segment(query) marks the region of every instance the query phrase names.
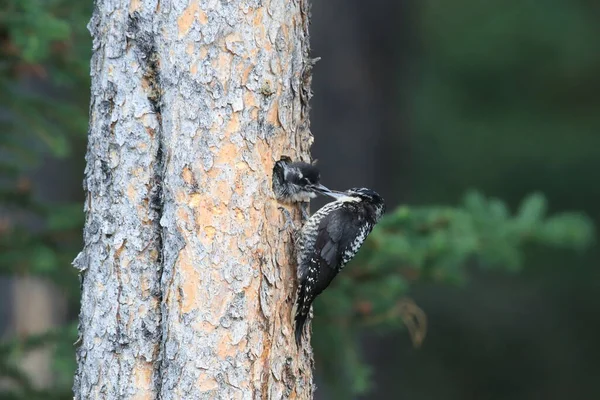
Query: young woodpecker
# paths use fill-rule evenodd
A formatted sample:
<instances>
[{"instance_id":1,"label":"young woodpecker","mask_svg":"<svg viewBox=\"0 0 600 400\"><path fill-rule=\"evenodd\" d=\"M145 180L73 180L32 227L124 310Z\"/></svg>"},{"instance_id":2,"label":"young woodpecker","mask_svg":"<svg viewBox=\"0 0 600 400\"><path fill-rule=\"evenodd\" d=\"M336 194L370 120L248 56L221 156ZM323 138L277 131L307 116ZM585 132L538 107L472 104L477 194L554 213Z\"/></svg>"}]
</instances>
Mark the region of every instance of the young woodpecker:
<instances>
[{"instance_id":1,"label":"young woodpecker","mask_svg":"<svg viewBox=\"0 0 600 400\"><path fill-rule=\"evenodd\" d=\"M355 188L342 192L330 191L328 194L337 199L327 204L310 217L301 229L297 244L298 278L298 293L295 306L295 336L297 345L300 345L305 324L310 311L311 304L318 295L326 289L334 278L355 255L385 211L385 204L383 198L375 191L365 188Z\"/></svg>"},{"instance_id":2,"label":"young woodpecker","mask_svg":"<svg viewBox=\"0 0 600 400\"><path fill-rule=\"evenodd\" d=\"M291 162L290 157L282 156L280 160L276 162L273 171L272 188L278 200L285 202L307 202L318 194L330 195L331 191L320 183L320 173L318 169L314 164L310 164L303 162Z\"/></svg>"}]
</instances>

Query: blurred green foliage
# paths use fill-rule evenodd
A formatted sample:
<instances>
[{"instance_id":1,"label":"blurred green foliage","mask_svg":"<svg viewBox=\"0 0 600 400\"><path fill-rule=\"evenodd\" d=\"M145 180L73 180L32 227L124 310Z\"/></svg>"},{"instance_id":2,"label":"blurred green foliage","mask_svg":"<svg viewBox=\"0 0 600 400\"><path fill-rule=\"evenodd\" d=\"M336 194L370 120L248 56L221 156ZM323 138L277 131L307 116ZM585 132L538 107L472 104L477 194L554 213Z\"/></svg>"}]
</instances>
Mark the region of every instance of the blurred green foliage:
<instances>
[{"instance_id":1,"label":"blurred green foliage","mask_svg":"<svg viewBox=\"0 0 600 400\"><path fill-rule=\"evenodd\" d=\"M553 0L542 4L536 0L450 1L425 0L414 2L417 16L397 17L403 21L415 21L420 45L414 67L419 75L411 89L399 88L399 92L408 96L397 103L409 106L412 123L410 143L412 155L411 203L424 204L454 201L472 187L502 197L504 201L485 198L476 192L469 192L460 207L402 207L390 212L374 231L356 259L316 304L314 338L318 361L329 382L334 382L334 398L347 399L369 390L369 367L362 363L357 348L358 334L374 327L389 331L422 312L415 305L403 306L403 296L409 295L412 284L432 281L447 284L463 284L472 268L499 268L510 273L519 271L526 258L528 267L541 270L540 276L564 266L564 259L552 260L556 252L545 251L544 259L528 257L541 246L580 250L591 245L593 221L581 213L559 213L548 216L545 197L537 193L520 200L533 190L541 190L552 199L553 210L584 209L594 217L600 216L600 191L595 183L600 166L598 151L600 147L600 53L597 39L600 35L600 3L586 0ZM579 256L577 273L567 268L571 276L583 276L586 265L596 263ZM517 214L510 216L507 205L518 206ZM405 187L405 182L396 181L399 187ZM428 398L424 389L420 396Z\"/></svg>"},{"instance_id":2,"label":"blurred green foliage","mask_svg":"<svg viewBox=\"0 0 600 400\"><path fill-rule=\"evenodd\" d=\"M402 104L410 104L412 166L411 177L411 203L422 204L452 202L471 187L501 198L514 209L531 190L541 191L549 198L552 212L571 209L583 210L598 223L600 215L600 190L596 184L600 167L600 112L600 55L597 42L600 31L600 3L586 0L553 0L541 3L534 0L460 0L449 2L426 0L414 2L419 15L414 18L420 45L414 67L418 75ZM513 222L496 223L491 214L503 215L506 206L489 204L490 217L481 222L491 230L472 229L474 234L440 238L441 242L452 240L471 252L477 248L475 243L486 244L485 251L467 264L482 267L499 266L509 272L526 261L527 271L517 284L533 289L541 287L550 309L576 309L597 310L597 268L600 252L597 245L581 256L534 245L537 244L579 247L587 242L588 222L573 214L559 214L533 224L534 229L522 230L522 224L530 224L544 209L542 197L536 196L522 203ZM509 356L490 358L477 365L469 365L478 353L476 329L489 324L499 323L497 313L477 323L450 325L440 336L460 326L460 344L453 335L430 344L446 354L429 355L430 361L407 367L420 369L414 389L428 384L438 362L452 358L452 367L443 374L449 381L437 392L423 388L417 392L420 398L435 398L447 392L447 398L482 397L497 399L535 397L534 393L562 395L552 383L536 381L533 373L516 373L514 364L522 361ZM543 377L554 382L569 369L573 371L564 388L579 386L578 378L586 374L597 375L597 371L589 367L597 357L597 348L588 342L577 344L562 342L563 337L531 327L544 318L542 313L531 312L532 326L512 327L521 331L522 351L542 334L550 344L542 350L553 354L553 345L567 352L583 352L574 362L581 368L570 368L563 358L548 356L547 366L565 365L564 369L554 368ZM584 331L596 334L595 326L579 313L570 327L570 332ZM455 259L463 256L454 249L448 264L432 260L447 281ZM485 336L486 346L502 348L507 338L500 332ZM571 320L565 311L551 311L559 325L568 325ZM474 198L464 203L465 211L478 213L470 204L482 203ZM579 388L571 397L590 398L596 397ZM460 319L478 314L466 311L454 317ZM465 279L464 269L455 274L457 282ZM503 299L491 297L486 300L504 304ZM520 388L512 393L509 381ZM491 238L496 243L493 248L487 246ZM471 394L476 385L481 391ZM503 294L511 288L503 286ZM398 386L406 382L398 378ZM440 306L433 313L445 310Z\"/></svg>"},{"instance_id":3,"label":"blurred green foliage","mask_svg":"<svg viewBox=\"0 0 600 400\"><path fill-rule=\"evenodd\" d=\"M68 196L52 201L38 192L35 176L42 165L51 158L67 160L83 147L86 136L89 95L89 63L91 42L85 27L91 11L91 1L76 2L65 0L1 0L0 5L0 117L0 230L0 274L18 277L35 275L47 278L61 289L68 301L70 321L63 327L41 335L26 336L9 334L0 341L0 399L71 399L72 376L75 367L73 343L77 336L75 318L78 306L79 288L76 271L69 265L81 246L81 231L83 223L83 208L80 201L68 202ZM31 380L20 368L20 361L29 351L49 345L53 350L54 386L44 390L34 387ZM65 177L55 177L57 186L62 187L58 182Z\"/></svg>"},{"instance_id":4,"label":"blurred green foliage","mask_svg":"<svg viewBox=\"0 0 600 400\"><path fill-rule=\"evenodd\" d=\"M419 36L423 43L418 65L420 80L411 94L415 128L414 156L417 186L415 200L427 202L459 197L467 187L476 187L486 193L500 193L514 204L531 188L531 179L552 181L544 184L546 190L553 190L553 194L572 198L558 204L581 208L574 200L580 198L567 190L587 175L582 172L591 170L597 161L600 144L600 95L600 55L597 40L600 34L600 3L583 0L553 0L543 5L534 0L481 1L473 0L459 0L449 3L427 0L420 3L421 18ZM428 184L418 184L424 179Z\"/></svg>"},{"instance_id":5,"label":"blurred green foliage","mask_svg":"<svg viewBox=\"0 0 600 400\"><path fill-rule=\"evenodd\" d=\"M490 165L502 164L515 166L540 163L543 148L544 159L559 166L591 158L595 153L600 116L593 112L600 105L588 99L600 89L596 72L600 66L600 53L594 50L599 28L586 11L587 3L563 0L542 9L534 0L483 2L464 0L446 3L430 0L422 3L421 15L423 44L422 81L414 93L415 129L420 136L415 140L416 162L428 185L418 186L416 202L447 198L448 193L474 185L492 192L510 173L489 177ZM517 271L523 266L524 249L531 243L580 250L589 245L594 235L591 221L581 213L560 213L548 215L545 197L536 193L524 199L514 216L504 201L469 192L459 207L437 206L421 207L405 206L389 211L351 265L316 303L314 347L324 376L344 399L369 388L369 368L361 360L357 344L358 333L365 329L387 331L408 326L417 345L422 339L423 312L406 298L414 281L433 281L452 285L465 283L471 266ZM62 0L2 0L0 12L0 106L0 273L12 275L41 275L51 279L64 289L75 311L78 294L76 272L69 264L81 246L82 204L49 202L37 196L30 175L47 158L81 157L86 129L89 80L90 41L85 26L91 12L91 2ZM10 392L0 393L4 399L71 399L71 380L74 369L75 324L71 321L65 327L42 335L4 339L0 344L0 379L8 379ZM55 386L41 392L19 368L19 359L31 349L51 344L55 347ZM590 139L584 143L570 140L573 132ZM549 146L546 135L565 136ZM567 33L555 26L573 27ZM511 200L524 195L518 189Z\"/></svg>"},{"instance_id":6,"label":"blurred green foliage","mask_svg":"<svg viewBox=\"0 0 600 400\"><path fill-rule=\"evenodd\" d=\"M515 215L511 215L504 201L493 198L488 199L474 190L465 195L462 205L455 207L441 206L415 207L401 206L384 216L356 257L316 303L314 345L321 368L329 383L335 386L336 398L345 399L369 389L369 368L361 362L358 353L357 333L365 329L384 331L408 325L414 343L419 346L425 334L423 312L413 303L405 299L414 281L430 281L453 285L466 283L470 266L475 265L481 268L500 268L508 272L518 272L522 266L525 248L529 245L542 245L567 248L581 251L589 246L594 238L594 227L590 219L582 213L567 212L546 216L547 200L540 194L533 194L524 199Z\"/></svg>"}]
</instances>

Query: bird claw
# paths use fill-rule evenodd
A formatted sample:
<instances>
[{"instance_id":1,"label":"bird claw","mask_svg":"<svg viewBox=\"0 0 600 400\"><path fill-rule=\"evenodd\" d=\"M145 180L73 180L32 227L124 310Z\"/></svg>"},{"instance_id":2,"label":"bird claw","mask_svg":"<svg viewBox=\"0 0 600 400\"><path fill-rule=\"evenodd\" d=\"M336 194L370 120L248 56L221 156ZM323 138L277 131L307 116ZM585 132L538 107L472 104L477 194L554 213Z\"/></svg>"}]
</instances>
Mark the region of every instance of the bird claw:
<instances>
[{"instance_id":1,"label":"bird claw","mask_svg":"<svg viewBox=\"0 0 600 400\"><path fill-rule=\"evenodd\" d=\"M291 235L291 239L293 242L295 246L297 246L300 239L301 233L301 229L296 229L290 233Z\"/></svg>"},{"instance_id":2,"label":"bird claw","mask_svg":"<svg viewBox=\"0 0 600 400\"><path fill-rule=\"evenodd\" d=\"M284 225L279 231L280 234L285 231L289 232L290 239L294 245L293 248L296 249L301 236L301 228L298 228L294 223L291 214L288 210L283 207L278 207L282 212L284 216L285 220Z\"/></svg>"},{"instance_id":3,"label":"bird claw","mask_svg":"<svg viewBox=\"0 0 600 400\"><path fill-rule=\"evenodd\" d=\"M298 230L295 225L293 221L293 219L290 212L285 208L280 206L281 207L277 207L282 211L285 220L284 225L279 231L280 235L283 231L288 231L291 229L292 232L296 232Z\"/></svg>"},{"instance_id":4,"label":"bird claw","mask_svg":"<svg viewBox=\"0 0 600 400\"><path fill-rule=\"evenodd\" d=\"M300 206L302 221L305 222L310 218L309 207L309 203L304 202L300 204Z\"/></svg>"}]
</instances>

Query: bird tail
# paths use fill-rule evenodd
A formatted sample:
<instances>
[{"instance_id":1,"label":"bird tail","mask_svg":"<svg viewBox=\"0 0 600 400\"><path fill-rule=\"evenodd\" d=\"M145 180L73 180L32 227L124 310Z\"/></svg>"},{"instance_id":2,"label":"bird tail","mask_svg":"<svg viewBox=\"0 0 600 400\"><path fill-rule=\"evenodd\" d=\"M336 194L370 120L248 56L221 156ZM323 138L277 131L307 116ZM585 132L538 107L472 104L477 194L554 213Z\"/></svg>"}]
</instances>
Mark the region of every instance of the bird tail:
<instances>
[{"instance_id":1,"label":"bird tail","mask_svg":"<svg viewBox=\"0 0 600 400\"><path fill-rule=\"evenodd\" d=\"M300 347L305 324L307 319L310 308L310 304L306 304L307 300L305 296L305 289L304 285L300 284L297 295L295 304L293 308L295 327L295 338L297 346Z\"/></svg>"},{"instance_id":2,"label":"bird tail","mask_svg":"<svg viewBox=\"0 0 600 400\"><path fill-rule=\"evenodd\" d=\"M297 346L300 347L301 345L302 337L304 329L308 315L308 313L305 313L299 308L296 315L295 320L295 338Z\"/></svg>"}]
</instances>

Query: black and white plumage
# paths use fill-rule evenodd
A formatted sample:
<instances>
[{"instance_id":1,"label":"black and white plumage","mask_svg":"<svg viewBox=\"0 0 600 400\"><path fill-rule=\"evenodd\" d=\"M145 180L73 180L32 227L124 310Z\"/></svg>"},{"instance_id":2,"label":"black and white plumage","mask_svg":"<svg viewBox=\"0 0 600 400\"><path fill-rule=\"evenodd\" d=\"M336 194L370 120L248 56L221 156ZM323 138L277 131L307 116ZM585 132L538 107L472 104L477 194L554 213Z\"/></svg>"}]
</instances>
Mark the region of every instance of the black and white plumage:
<instances>
[{"instance_id":1,"label":"black and white plumage","mask_svg":"<svg viewBox=\"0 0 600 400\"><path fill-rule=\"evenodd\" d=\"M385 211L385 204L383 199L379 194L372 190L364 188L355 188L342 192L330 192L336 200L327 204L315 213L304 225L300 232L297 243L298 279L298 293L295 306L295 337L299 347L304 328L312 303L317 296L327 288L334 278L355 255Z\"/></svg>"},{"instance_id":2,"label":"black and white plumage","mask_svg":"<svg viewBox=\"0 0 600 400\"><path fill-rule=\"evenodd\" d=\"M320 183L320 173L318 168L313 164L302 162L292 162L289 157L283 156L274 166L273 173L272 188L278 200L285 202L307 202L319 193L328 195L331 191Z\"/></svg>"}]
</instances>

